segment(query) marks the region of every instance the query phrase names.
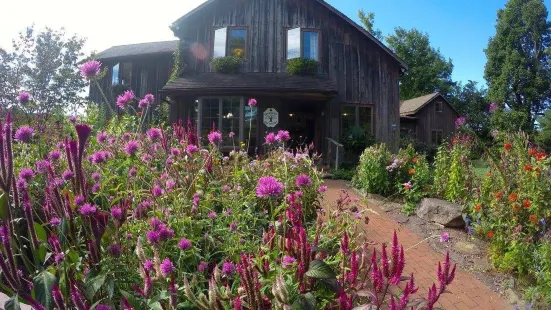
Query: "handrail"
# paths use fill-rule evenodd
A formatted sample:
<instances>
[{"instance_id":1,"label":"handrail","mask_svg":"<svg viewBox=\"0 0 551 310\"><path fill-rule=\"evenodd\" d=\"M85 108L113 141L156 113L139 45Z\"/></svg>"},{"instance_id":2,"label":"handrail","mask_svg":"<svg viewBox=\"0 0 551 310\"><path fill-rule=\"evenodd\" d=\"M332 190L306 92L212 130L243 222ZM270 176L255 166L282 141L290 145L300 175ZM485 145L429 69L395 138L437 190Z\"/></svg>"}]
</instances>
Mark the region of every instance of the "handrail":
<instances>
[{"instance_id":1,"label":"handrail","mask_svg":"<svg viewBox=\"0 0 551 310\"><path fill-rule=\"evenodd\" d=\"M331 143L337 146L336 149L335 169L336 170L338 170L339 160L339 149L340 147L344 148L344 145L340 143L339 143L333 139L326 137L327 140ZM329 150L328 154L330 157L330 147Z\"/></svg>"}]
</instances>

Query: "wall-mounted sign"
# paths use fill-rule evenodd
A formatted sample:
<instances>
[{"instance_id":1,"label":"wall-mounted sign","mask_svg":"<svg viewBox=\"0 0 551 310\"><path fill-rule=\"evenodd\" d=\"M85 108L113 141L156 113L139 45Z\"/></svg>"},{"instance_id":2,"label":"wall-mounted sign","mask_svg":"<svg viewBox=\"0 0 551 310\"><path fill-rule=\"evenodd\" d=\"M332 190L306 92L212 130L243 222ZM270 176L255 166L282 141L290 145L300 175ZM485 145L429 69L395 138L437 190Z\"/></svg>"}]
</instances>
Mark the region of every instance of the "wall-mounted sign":
<instances>
[{"instance_id":1,"label":"wall-mounted sign","mask_svg":"<svg viewBox=\"0 0 551 310\"><path fill-rule=\"evenodd\" d=\"M276 110L272 108L267 108L269 109L266 109L263 115L263 120L264 124L268 127L275 127L278 123L278 119L279 115L277 111Z\"/></svg>"}]
</instances>

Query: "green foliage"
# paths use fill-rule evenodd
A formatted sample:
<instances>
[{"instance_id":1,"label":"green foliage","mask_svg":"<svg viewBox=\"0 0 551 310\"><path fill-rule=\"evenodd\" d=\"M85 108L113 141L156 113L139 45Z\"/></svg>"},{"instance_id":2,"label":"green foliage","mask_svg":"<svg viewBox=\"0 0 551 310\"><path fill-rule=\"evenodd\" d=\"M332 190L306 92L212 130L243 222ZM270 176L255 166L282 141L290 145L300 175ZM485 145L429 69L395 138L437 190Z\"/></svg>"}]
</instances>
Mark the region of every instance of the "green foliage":
<instances>
[{"instance_id":1,"label":"green foliage","mask_svg":"<svg viewBox=\"0 0 551 310\"><path fill-rule=\"evenodd\" d=\"M386 168L391 157L391 153L385 144L379 144L368 148L361 154L356 174L351 182L358 188L366 190L368 193L381 194L389 194L392 192L392 188L389 174Z\"/></svg>"},{"instance_id":2,"label":"green foliage","mask_svg":"<svg viewBox=\"0 0 551 310\"><path fill-rule=\"evenodd\" d=\"M497 109L492 115L490 119L490 124L492 129L496 132L517 132L522 129L525 124L530 121L530 115L524 111Z\"/></svg>"},{"instance_id":3,"label":"green foliage","mask_svg":"<svg viewBox=\"0 0 551 310\"><path fill-rule=\"evenodd\" d=\"M375 143L375 138L369 131L364 128L360 126L354 126L342 135L339 142L344 145L344 150L352 155L356 160L353 162L356 162L359 155L368 147Z\"/></svg>"},{"instance_id":4,"label":"green foliage","mask_svg":"<svg viewBox=\"0 0 551 310\"><path fill-rule=\"evenodd\" d=\"M319 63L313 59L303 58L295 58L287 60L287 72L291 75L300 75L304 76L309 75L316 75L318 70Z\"/></svg>"},{"instance_id":5,"label":"green foliage","mask_svg":"<svg viewBox=\"0 0 551 310\"><path fill-rule=\"evenodd\" d=\"M452 202L463 203L470 197L472 188L475 186L475 177L473 168L470 159L472 144L472 139L469 135L458 134L448 143L442 144L438 149L434 164L434 174L433 189L436 196Z\"/></svg>"},{"instance_id":6,"label":"green foliage","mask_svg":"<svg viewBox=\"0 0 551 310\"><path fill-rule=\"evenodd\" d=\"M551 151L551 110L547 110L543 117L538 118L539 128L540 128L536 136L536 140L540 146L544 147L546 150Z\"/></svg>"},{"instance_id":7,"label":"green foliage","mask_svg":"<svg viewBox=\"0 0 551 310\"><path fill-rule=\"evenodd\" d=\"M496 35L491 39L485 52L488 60L485 69L485 78L489 86L489 99L495 102L502 103L515 112L523 113L526 117L523 122L515 125L523 130L531 132L534 127L535 115L539 115L548 107L551 96L551 67L549 61L549 49L551 41L551 24L547 21L548 13L546 6L542 0L509 0L504 9L500 9L497 14Z\"/></svg>"},{"instance_id":8,"label":"green foliage","mask_svg":"<svg viewBox=\"0 0 551 310\"><path fill-rule=\"evenodd\" d=\"M85 40L75 35L68 37L63 29L57 30L46 28L37 33L32 25L18 35L20 36L14 40L14 48L11 53L0 48L0 106L5 109L9 106L14 106L26 115L28 123L36 113L46 115L61 114L68 111L75 113L85 103L81 93L86 85L80 74L78 66L84 58L83 49ZM23 89L32 94L32 100L24 104L19 104L17 100L18 92Z\"/></svg>"},{"instance_id":9,"label":"green foliage","mask_svg":"<svg viewBox=\"0 0 551 310\"><path fill-rule=\"evenodd\" d=\"M234 74L240 72L242 62L242 58L237 56L227 56L225 57L220 57L212 59L212 67L215 72L227 74Z\"/></svg>"},{"instance_id":10,"label":"green foliage","mask_svg":"<svg viewBox=\"0 0 551 310\"><path fill-rule=\"evenodd\" d=\"M449 97L450 103L458 110L459 114L467 118L469 128L479 137L488 141L490 134L490 123L489 102L487 98L487 89L478 86L477 82L469 80L466 84L458 83L453 89L453 93L451 97Z\"/></svg>"},{"instance_id":11,"label":"green foliage","mask_svg":"<svg viewBox=\"0 0 551 310\"><path fill-rule=\"evenodd\" d=\"M420 156L413 151L410 147L409 149L411 160L408 171L410 178L406 183L398 184L400 193L403 195L405 203L403 212L409 215L414 213L417 207L418 203L430 193L430 186L432 179L432 172L425 156Z\"/></svg>"},{"instance_id":12,"label":"green foliage","mask_svg":"<svg viewBox=\"0 0 551 310\"><path fill-rule=\"evenodd\" d=\"M375 15L373 12L364 12L364 10L363 9L359 9L357 15L357 16L361 23L363 27L375 37L379 40L381 41L385 38L384 37L381 30L379 29L374 29Z\"/></svg>"},{"instance_id":13,"label":"green foliage","mask_svg":"<svg viewBox=\"0 0 551 310\"><path fill-rule=\"evenodd\" d=\"M439 50L431 46L428 34L423 33L416 29L408 30L399 27L395 29L395 33L390 35L386 38L388 46L401 58L408 64L409 69L407 74L401 78L400 91L400 98L406 100L435 92L439 92L445 96L451 93L453 84L451 77L453 69L453 65L451 59L446 60Z\"/></svg>"},{"instance_id":14,"label":"green foliage","mask_svg":"<svg viewBox=\"0 0 551 310\"><path fill-rule=\"evenodd\" d=\"M332 179L347 180L352 180L355 174L355 169L346 169L339 167L339 169L338 170L332 169L329 170L329 174L333 175L332 176Z\"/></svg>"},{"instance_id":15,"label":"green foliage","mask_svg":"<svg viewBox=\"0 0 551 310\"><path fill-rule=\"evenodd\" d=\"M184 42L180 40L178 45L178 49L173 53L173 66L170 78L169 80L172 81L180 77L184 70L186 66L186 65L183 60L183 53L182 51Z\"/></svg>"}]
</instances>

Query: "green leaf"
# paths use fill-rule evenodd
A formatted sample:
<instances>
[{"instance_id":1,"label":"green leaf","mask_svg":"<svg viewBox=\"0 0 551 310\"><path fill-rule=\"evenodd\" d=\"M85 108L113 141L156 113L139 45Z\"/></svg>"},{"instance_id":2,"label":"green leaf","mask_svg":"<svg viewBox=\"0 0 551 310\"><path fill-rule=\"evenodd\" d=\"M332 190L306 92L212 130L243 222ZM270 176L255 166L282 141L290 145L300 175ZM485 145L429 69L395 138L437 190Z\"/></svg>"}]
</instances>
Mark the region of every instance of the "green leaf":
<instances>
[{"instance_id":1,"label":"green leaf","mask_svg":"<svg viewBox=\"0 0 551 310\"><path fill-rule=\"evenodd\" d=\"M131 306L136 309L141 309L142 307L141 303L135 296L130 293L123 290L120 290L121 295L126 298Z\"/></svg>"},{"instance_id":2,"label":"green leaf","mask_svg":"<svg viewBox=\"0 0 551 310\"><path fill-rule=\"evenodd\" d=\"M8 300L4 303L4 309L7 310L21 310L20 303L19 305L18 295L14 295L16 296L13 296Z\"/></svg>"},{"instance_id":3,"label":"green leaf","mask_svg":"<svg viewBox=\"0 0 551 310\"><path fill-rule=\"evenodd\" d=\"M8 219L9 210L8 197L3 191L0 195L0 219L4 220L4 221Z\"/></svg>"},{"instance_id":4,"label":"green leaf","mask_svg":"<svg viewBox=\"0 0 551 310\"><path fill-rule=\"evenodd\" d=\"M149 304L149 308L153 310L163 310L163 307L162 307L160 302L156 301L158 302L155 302L151 304Z\"/></svg>"},{"instance_id":5,"label":"green leaf","mask_svg":"<svg viewBox=\"0 0 551 310\"><path fill-rule=\"evenodd\" d=\"M43 226L36 222L34 222L34 228L38 239L44 242L47 242L47 234Z\"/></svg>"},{"instance_id":6,"label":"green leaf","mask_svg":"<svg viewBox=\"0 0 551 310\"><path fill-rule=\"evenodd\" d=\"M311 262L310 261L309 269L305 274L309 277L313 278L322 279L332 279L336 278L336 275L329 265L328 265L324 262L320 260L315 260Z\"/></svg>"},{"instance_id":7,"label":"green leaf","mask_svg":"<svg viewBox=\"0 0 551 310\"><path fill-rule=\"evenodd\" d=\"M298 295L296 300L294 302L291 307L291 310L314 310L316 306L317 302L315 296L314 297L311 293L307 293L303 295Z\"/></svg>"},{"instance_id":8,"label":"green leaf","mask_svg":"<svg viewBox=\"0 0 551 310\"><path fill-rule=\"evenodd\" d=\"M51 292L52 291L52 287L57 281L56 277L48 271L44 270L35 277L33 281L34 287L33 289L35 294L35 298L47 309L53 309L54 303Z\"/></svg>"},{"instance_id":9,"label":"green leaf","mask_svg":"<svg viewBox=\"0 0 551 310\"><path fill-rule=\"evenodd\" d=\"M96 294L101 288L105 282L106 280L106 276L105 274L101 274L92 278L86 278L84 292L88 300L93 300Z\"/></svg>"}]
</instances>

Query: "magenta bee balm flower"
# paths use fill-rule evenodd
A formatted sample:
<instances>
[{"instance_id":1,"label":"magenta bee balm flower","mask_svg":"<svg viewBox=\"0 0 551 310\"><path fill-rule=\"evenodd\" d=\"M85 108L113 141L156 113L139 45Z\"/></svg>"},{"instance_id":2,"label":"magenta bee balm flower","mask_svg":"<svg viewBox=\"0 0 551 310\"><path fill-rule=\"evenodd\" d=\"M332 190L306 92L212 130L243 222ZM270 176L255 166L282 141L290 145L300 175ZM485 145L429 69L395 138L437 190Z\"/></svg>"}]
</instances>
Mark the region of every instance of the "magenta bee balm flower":
<instances>
[{"instance_id":1,"label":"magenta bee balm flower","mask_svg":"<svg viewBox=\"0 0 551 310\"><path fill-rule=\"evenodd\" d=\"M253 98L251 98L250 100L249 98L248 105L251 107L256 107L257 105L257 100Z\"/></svg>"},{"instance_id":2,"label":"magenta bee balm flower","mask_svg":"<svg viewBox=\"0 0 551 310\"><path fill-rule=\"evenodd\" d=\"M29 143L34 135L34 130L32 127L26 126L21 126L21 127L17 129L14 137L16 141L23 143Z\"/></svg>"},{"instance_id":3,"label":"magenta bee balm flower","mask_svg":"<svg viewBox=\"0 0 551 310\"><path fill-rule=\"evenodd\" d=\"M34 171L30 168L24 168L20 171L19 176L19 178L24 180L28 182L29 181L35 176Z\"/></svg>"},{"instance_id":4,"label":"magenta bee balm flower","mask_svg":"<svg viewBox=\"0 0 551 310\"><path fill-rule=\"evenodd\" d=\"M208 138L209 142L213 145L220 144L218 143L222 142L222 136L220 132L216 131L212 131L212 132L208 134Z\"/></svg>"},{"instance_id":5,"label":"magenta bee balm flower","mask_svg":"<svg viewBox=\"0 0 551 310\"><path fill-rule=\"evenodd\" d=\"M228 261L229 262L225 262L222 266L222 272L227 275L230 275L234 273L235 271L235 267L233 263Z\"/></svg>"},{"instance_id":6,"label":"magenta bee balm flower","mask_svg":"<svg viewBox=\"0 0 551 310\"><path fill-rule=\"evenodd\" d=\"M101 70L101 64L99 61L91 60L92 61L88 61L81 66L80 68L80 72L82 77L89 80L99 75Z\"/></svg>"},{"instance_id":7,"label":"magenta bee balm flower","mask_svg":"<svg viewBox=\"0 0 551 310\"><path fill-rule=\"evenodd\" d=\"M83 215L88 216L86 215L91 215L95 214L97 210L96 206L92 205L88 203L87 203L80 207L80 213Z\"/></svg>"},{"instance_id":8,"label":"magenta bee balm flower","mask_svg":"<svg viewBox=\"0 0 551 310\"><path fill-rule=\"evenodd\" d=\"M139 143L136 141L132 140L126 143L124 150L125 148L125 153L129 156L134 156L137 151L139 147Z\"/></svg>"},{"instance_id":9,"label":"magenta bee balm flower","mask_svg":"<svg viewBox=\"0 0 551 310\"><path fill-rule=\"evenodd\" d=\"M155 99L154 95L150 94L146 94L143 99L139 101L138 106L140 108L145 108L154 104Z\"/></svg>"},{"instance_id":10,"label":"magenta bee balm flower","mask_svg":"<svg viewBox=\"0 0 551 310\"><path fill-rule=\"evenodd\" d=\"M175 271L175 269L170 259L169 258L165 258L161 264L160 267L161 272L164 277L168 277L171 273Z\"/></svg>"},{"instance_id":11,"label":"magenta bee balm flower","mask_svg":"<svg viewBox=\"0 0 551 310\"><path fill-rule=\"evenodd\" d=\"M272 144L276 142L277 140L277 138L275 134L273 133L268 133L265 137L265 144L271 145Z\"/></svg>"},{"instance_id":12,"label":"magenta bee balm flower","mask_svg":"<svg viewBox=\"0 0 551 310\"><path fill-rule=\"evenodd\" d=\"M29 100L30 102L30 94L27 92L24 91L20 92L17 98L19 102L23 104L28 102Z\"/></svg>"},{"instance_id":13,"label":"magenta bee balm flower","mask_svg":"<svg viewBox=\"0 0 551 310\"><path fill-rule=\"evenodd\" d=\"M276 136L276 140L282 142L286 142L290 140L290 135L288 131L284 130L279 130Z\"/></svg>"},{"instance_id":14,"label":"magenta bee balm flower","mask_svg":"<svg viewBox=\"0 0 551 310\"><path fill-rule=\"evenodd\" d=\"M122 109L126 108L126 105L130 103L135 97L134 92L130 90L126 90L122 95L118 96L116 104L120 109Z\"/></svg>"},{"instance_id":15,"label":"magenta bee balm flower","mask_svg":"<svg viewBox=\"0 0 551 310\"><path fill-rule=\"evenodd\" d=\"M312 184L311 180L307 175L303 174L300 174L296 179L296 183L297 187L306 187L311 185Z\"/></svg>"},{"instance_id":16,"label":"magenta bee balm flower","mask_svg":"<svg viewBox=\"0 0 551 310\"><path fill-rule=\"evenodd\" d=\"M185 238L181 238L178 244L178 247L183 251L185 251L191 248L192 246L192 245L191 241Z\"/></svg>"},{"instance_id":17,"label":"magenta bee balm flower","mask_svg":"<svg viewBox=\"0 0 551 310\"><path fill-rule=\"evenodd\" d=\"M256 190L257 197L262 198L276 197L280 196L283 192L284 186L273 177L261 177L258 182Z\"/></svg>"}]
</instances>

